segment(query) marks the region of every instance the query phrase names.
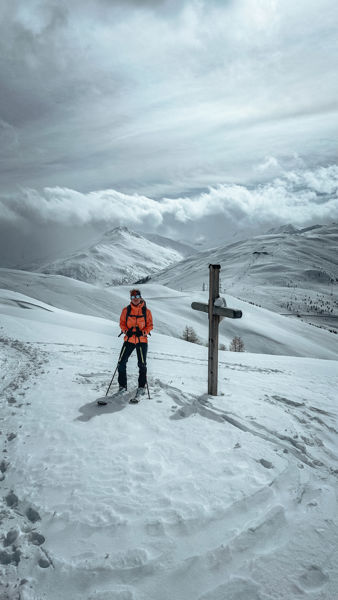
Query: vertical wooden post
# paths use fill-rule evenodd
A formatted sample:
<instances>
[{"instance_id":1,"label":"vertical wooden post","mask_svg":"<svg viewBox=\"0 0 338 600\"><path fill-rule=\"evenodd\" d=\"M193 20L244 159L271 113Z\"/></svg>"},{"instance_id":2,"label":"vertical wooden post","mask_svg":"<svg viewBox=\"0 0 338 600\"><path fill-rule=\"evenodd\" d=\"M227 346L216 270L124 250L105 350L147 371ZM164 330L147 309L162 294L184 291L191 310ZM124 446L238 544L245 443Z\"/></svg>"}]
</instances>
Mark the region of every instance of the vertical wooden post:
<instances>
[{"instance_id":1,"label":"vertical wooden post","mask_svg":"<svg viewBox=\"0 0 338 600\"><path fill-rule=\"evenodd\" d=\"M209 303L192 302L191 307L196 310L207 312L209 317L208 361L208 394L217 396L218 376L218 354L219 326L220 320L225 317L234 319L242 317L242 311L236 309L228 308L224 302L222 306L215 306L216 299L219 298L220 274L220 264L213 265L209 264Z\"/></svg>"},{"instance_id":2,"label":"vertical wooden post","mask_svg":"<svg viewBox=\"0 0 338 600\"><path fill-rule=\"evenodd\" d=\"M220 265L215 265L209 264L209 333L208 356L208 394L217 396L218 366L218 334L220 317L213 313L215 299L219 297L219 283Z\"/></svg>"}]
</instances>

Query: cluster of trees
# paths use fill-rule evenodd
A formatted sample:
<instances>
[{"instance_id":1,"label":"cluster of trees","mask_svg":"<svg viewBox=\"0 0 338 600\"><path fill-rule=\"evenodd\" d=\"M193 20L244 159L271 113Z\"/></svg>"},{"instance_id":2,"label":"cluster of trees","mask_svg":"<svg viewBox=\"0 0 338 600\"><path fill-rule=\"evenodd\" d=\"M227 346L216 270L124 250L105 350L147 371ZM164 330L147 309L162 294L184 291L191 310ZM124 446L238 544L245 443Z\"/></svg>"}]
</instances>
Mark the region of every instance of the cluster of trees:
<instances>
[{"instance_id":1,"label":"cluster of trees","mask_svg":"<svg viewBox=\"0 0 338 600\"><path fill-rule=\"evenodd\" d=\"M198 344L202 344L195 331L193 327L186 325L186 326L183 332L182 339L189 342ZM236 352L244 352L245 350L244 342L240 336L235 336L232 340L229 346L229 351ZM224 344L220 344L219 349L222 350L228 350Z\"/></svg>"},{"instance_id":2,"label":"cluster of trees","mask_svg":"<svg viewBox=\"0 0 338 600\"><path fill-rule=\"evenodd\" d=\"M335 306L337 305L336 301L332 298L328 299L324 296L317 295L315 299L308 296L290 298L287 302L283 303L287 310L291 312L309 312L313 314L328 314L326 315L333 314Z\"/></svg>"}]
</instances>

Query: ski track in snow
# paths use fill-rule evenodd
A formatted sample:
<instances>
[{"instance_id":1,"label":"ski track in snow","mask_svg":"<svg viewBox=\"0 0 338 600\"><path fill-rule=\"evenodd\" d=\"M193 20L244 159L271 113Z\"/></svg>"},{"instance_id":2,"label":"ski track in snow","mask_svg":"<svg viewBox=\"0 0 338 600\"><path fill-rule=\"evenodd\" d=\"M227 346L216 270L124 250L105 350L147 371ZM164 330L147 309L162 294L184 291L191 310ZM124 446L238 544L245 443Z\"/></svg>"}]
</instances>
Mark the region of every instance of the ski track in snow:
<instances>
[{"instance_id":1,"label":"ski track in snow","mask_svg":"<svg viewBox=\"0 0 338 600\"><path fill-rule=\"evenodd\" d=\"M1 371L0 394L2 409L1 425L2 459L0 464L2 491L2 496L0 502L0 527L2 546L0 553L0 564L10 570L10 583L6 583L0 578L0 599L22 599L20 586L25 585L25 578L19 577L16 571L21 561L30 556L30 562L42 568L50 567L52 563L42 545L46 539L38 532L37 524L41 519L39 513L31 503L25 499L20 499L12 488L6 487L6 477L10 472L11 468L10 455L11 445L20 433L24 425L18 423L16 419L21 408L29 405L26 397L37 381L45 372L45 366L48 361L47 354L36 349L33 344L28 344L18 340L0 336L0 357Z\"/></svg>"},{"instance_id":2,"label":"ski track in snow","mask_svg":"<svg viewBox=\"0 0 338 600\"><path fill-rule=\"evenodd\" d=\"M281 434L274 430L271 430L259 423L252 422L249 424L242 421L232 413L227 412L217 409L210 401L208 396L204 395L199 398L190 398L186 395L182 394L180 390L170 389L166 391L181 408L170 419L183 419L195 414L220 422L227 422L245 432L250 433L272 443L277 444L286 452L293 454L297 459L311 467L321 467L325 468L325 465L318 459L311 457L307 447L317 446L321 447L328 455L331 460L338 460L338 456L326 449L321 439L310 431L309 437L303 435L292 437ZM300 416L293 413L293 418L303 424L306 429L311 430L311 421L316 421L333 433L338 434L338 432L333 425L326 424L324 420L312 415L312 412L324 414L329 418L331 423L335 424L336 420L335 415L310 406L308 410L301 411ZM266 397L267 401L276 404L281 403L287 406L300 407L304 407L305 403L297 403L278 396L274 396L270 398ZM338 461L337 464L337 470L327 466L326 469L330 472L338 475ZM290 410L286 409L288 414L292 414Z\"/></svg>"},{"instance_id":3,"label":"ski track in snow","mask_svg":"<svg viewBox=\"0 0 338 600\"><path fill-rule=\"evenodd\" d=\"M83 344L25 343L5 337L1 338L1 393L5 415L2 421L3 460L1 466L3 492L0 563L4 583L0 584L1 599L16 600L191 600L284 600L288 599L334 600L338 581L333 567L337 562L337 521L335 489L338 467L336 411L319 403L326 389L304 390L301 398L291 387L292 375L286 370L221 360L219 374L227 392L215 398L197 392L205 378L206 359L151 350L149 354L151 402L146 397L134 408L123 399L100 408L95 403L104 393L114 368L110 350ZM136 366L130 364L129 389L136 386ZM254 379L238 394L244 372ZM193 392L184 391L188 365ZM289 387L291 398L278 389ZM59 402L68 395L68 403Z\"/></svg>"}]
</instances>

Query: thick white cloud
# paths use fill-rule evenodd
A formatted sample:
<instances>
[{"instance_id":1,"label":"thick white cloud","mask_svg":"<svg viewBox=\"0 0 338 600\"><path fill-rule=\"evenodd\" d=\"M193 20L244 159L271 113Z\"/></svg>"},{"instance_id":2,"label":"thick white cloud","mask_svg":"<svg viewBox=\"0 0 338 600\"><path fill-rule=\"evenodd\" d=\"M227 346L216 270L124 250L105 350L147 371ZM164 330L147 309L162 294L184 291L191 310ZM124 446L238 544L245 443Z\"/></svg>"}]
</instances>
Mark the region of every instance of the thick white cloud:
<instances>
[{"instance_id":1,"label":"thick white cloud","mask_svg":"<svg viewBox=\"0 0 338 600\"><path fill-rule=\"evenodd\" d=\"M212 187L207 191L191 197L165 198L159 201L138 194L128 195L110 189L86 193L64 188L47 188L42 192L30 189L24 190L14 198L8 196L0 197L0 211L2 223L9 221L24 224L26 220L37 224L50 223L67 226L72 225L104 224L107 229L117 222L141 229L147 227L154 231L165 227L168 219L188 225L212 217L219 218L243 225L285 222L292 221L296 226L321 221L338 219L338 168L336 164L311 171L307 170L288 172L268 183L249 188L242 185L224 184Z\"/></svg>"},{"instance_id":2,"label":"thick white cloud","mask_svg":"<svg viewBox=\"0 0 338 600\"><path fill-rule=\"evenodd\" d=\"M126 194L110 189L86 193L62 187L47 188L42 191L24 189L15 194L0 194L0 266L26 265L28 260L53 259L80 247L87 247L105 231L120 225L126 225L135 230L154 232L191 243L203 241L205 245L214 246L228 243L236 236L246 237L266 231L269 227L291 222L295 225L304 226L338 220L338 165L314 169L296 169L284 172L279 168L279 175L268 182L249 187L237 184L220 184L190 196L166 197L159 200L140 194ZM276 168L273 160L269 167Z\"/></svg>"}]
</instances>

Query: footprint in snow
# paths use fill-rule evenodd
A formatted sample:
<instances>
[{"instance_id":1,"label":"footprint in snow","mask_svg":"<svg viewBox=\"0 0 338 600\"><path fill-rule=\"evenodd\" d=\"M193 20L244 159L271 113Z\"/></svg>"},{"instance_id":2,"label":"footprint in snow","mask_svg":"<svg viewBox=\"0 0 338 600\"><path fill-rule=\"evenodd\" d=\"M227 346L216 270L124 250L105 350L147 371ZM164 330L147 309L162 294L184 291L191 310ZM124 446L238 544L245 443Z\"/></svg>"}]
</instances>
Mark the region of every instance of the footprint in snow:
<instances>
[{"instance_id":1,"label":"footprint in snow","mask_svg":"<svg viewBox=\"0 0 338 600\"><path fill-rule=\"evenodd\" d=\"M273 464L269 461L266 460L262 458L258 461L257 462L261 464L261 465L267 469L269 469L273 468Z\"/></svg>"},{"instance_id":2,"label":"footprint in snow","mask_svg":"<svg viewBox=\"0 0 338 600\"><path fill-rule=\"evenodd\" d=\"M51 566L51 564L49 560L43 557L39 559L38 564L40 568L47 568Z\"/></svg>"},{"instance_id":3,"label":"footprint in snow","mask_svg":"<svg viewBox=\"0 0 338 600\"><path fill-rule=\"evenodd\" d=\"M7 547L11 545L15 542L19 535L19 533L18 531L13 529L14 530L11 530L7 533L3 543L4 547Z\"/></svg>"},{"instance_id":4,"label":"footprint in snow","mask_svg":"<svg viewBox=\"0 0 338 600\"><path fill-rule=\"evenodd\" d=\"M18 548L12 552L6 551L1 551L0 554L0 564L4 565L8 565L12 564L16 566L18 566L19 563L21 558L21 552Z\"/></svg>"},{"instance_id":5,"label":"footprint in snow","mask_svg":"<svg viewBox=\"0 0 338 600\"><path fill-rule=\"evenodd\" d=\"M33 523L37 522L37 521L41 520L41 518L39 514L36 510L31 507L30 507L26 510L25 514L29 521Z\"/></svg>"},{"instance_id":6,"label":"footprint in snow","mask_svg":"<svg viewBox=\"0 0 338 600\"><path fill-rule=\"evenodd\" d=\"M10 491L10 492L5 498L6 503L8 507L13 508L17 506L19 502L19 499L13 491Z\"/></svg>"},{"instance_id":7,"label":"footprint in snow","mask_svg":"<svg viewBox=\"0 0 338 600\"><path fill-rule=\"evenodd\" d=\"M321 588L330 578L321 570L321 568L315 565L310 565L299 578L299 582L303 590L313 590Z\"/></svg>"},{"instance_id":8,"label":"footprint in snow","mask_svg":"<svg viewBox=\"0 0 338 600\"><path fill-rule=\"evenodd\" d=\"M34 531L30 533L28 537L28 541L32 544L38 546L42 545L45 541L45 540L44 536Z\"/></svg>"}]
</instances>

